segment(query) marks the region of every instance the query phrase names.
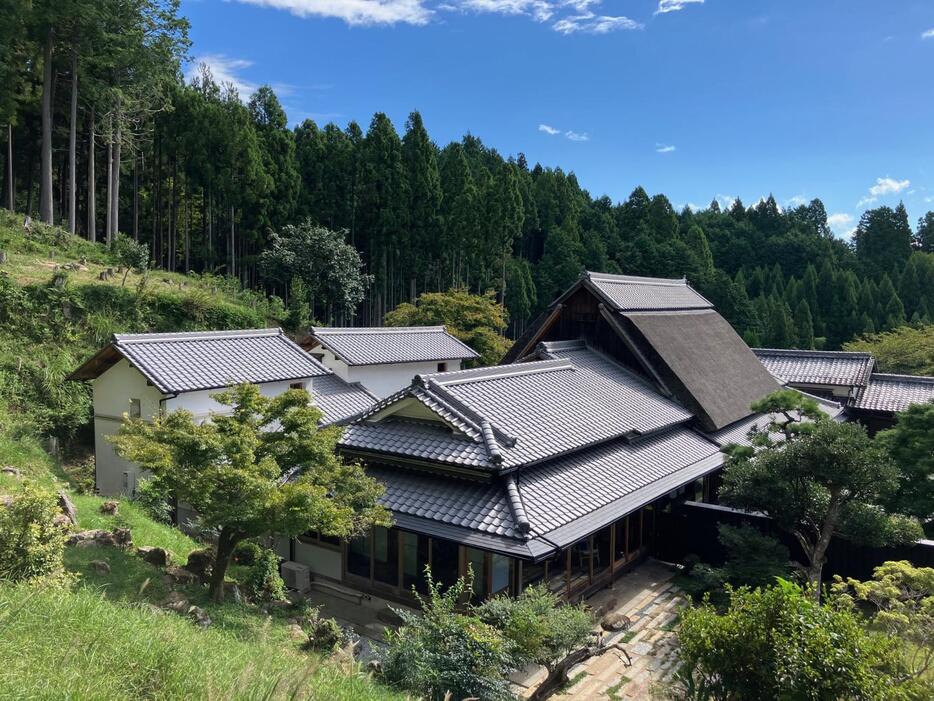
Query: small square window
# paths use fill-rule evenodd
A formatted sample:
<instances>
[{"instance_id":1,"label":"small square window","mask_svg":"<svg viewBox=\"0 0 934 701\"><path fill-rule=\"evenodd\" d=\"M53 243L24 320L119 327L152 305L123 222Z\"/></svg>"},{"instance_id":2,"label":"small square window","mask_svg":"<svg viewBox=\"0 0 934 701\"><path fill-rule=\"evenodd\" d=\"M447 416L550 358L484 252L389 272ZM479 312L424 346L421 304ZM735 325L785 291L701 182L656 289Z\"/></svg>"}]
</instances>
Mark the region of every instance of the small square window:
<instances>
[{"instance_id":1,"label":"small square window","mask_svg":"<svg viewBox=\"0 0 934 701\"><path fill-rule=\"evenodd\" d=\"M290 383L290 389L296 389L303 390L306 388L305 387L304 383L300 382Z\"/></svg>"},{"instance_id":2,"label":"small square window","mask_svg":"<svg viewBox=\"0 0 934 701\"><path fill-rule=\"evenodd\" d=\"M141 400L137 398L130 398L129 418L141 418Z\"/></svg>"},{"instance_id":3,"label":"small square window","mask_svg":"<svg viewBox=\"0 0 934 701\"><path fill-rule=\"evenodd\" d=\"M446 372L447 370L447 363L445 362L439 362L437 365L437 371L440 372Z\"/></svg>"}]
</instances>

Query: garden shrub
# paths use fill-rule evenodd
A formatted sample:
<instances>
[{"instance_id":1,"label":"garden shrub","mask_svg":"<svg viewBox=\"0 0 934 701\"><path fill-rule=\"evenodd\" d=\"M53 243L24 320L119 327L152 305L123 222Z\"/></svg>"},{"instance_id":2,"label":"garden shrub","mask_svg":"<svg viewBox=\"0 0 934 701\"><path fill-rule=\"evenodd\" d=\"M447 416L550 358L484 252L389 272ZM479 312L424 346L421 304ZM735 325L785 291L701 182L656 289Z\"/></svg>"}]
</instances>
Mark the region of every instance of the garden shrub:
<instances>
[{"instance_id":1,"label":"garden shrub","mask_svg":"<svg viewBox=\"0 0 934 701\"><path fill-rule=\"evenodd\" d=\"M269 601L280 601L286 599L285 586L279 572L279 557L273 550L263 549L252 564L243 583L248 595L256 600Z\"/></svg>"},{"instance_id":2,"label":"garden shrub","mask_svg":"<svg viewBox=\"0 0 934 701\"><path fill-rule=\"evenodd\" d=\"M56 494L31 482L27 482L14 495L5 497L0 504L0 579L20 581L43 577L53 577L63 573L63 555L65 540L65 528L52 522L60 514Z\"/></svg>"},{"instance_id":3,"label":"garden shrub","mask_svg":"<svg viewBox=\"0 0 934 701\"><path fill-rule=\"evenodd\" d=\"M397 630L390 629L386 631L388 647L382 658L384 680L394 686L432 701L442 701L449 692L452 699L473 697L486 701L498 701L513 698L506 676L515 668L514 658L510 653L510 644L498 630L471 614L458 612L458 603L468 587L468 580L463 578L442 593L440 585L431 579L430 572L426 567L428 590L427 598L419 597L422 609L421 614L397 609L405 624Z\"/></svg>"},{"instance_id":4,"label":"garden shrub","mask_svg":"<svg viewBox=\"0 0 934 701\"><path fill-rule=\"evenodd\" d=\"M167 492L157 479L145 478L139 481L133 498L153 520L168 524L172 522L172 508Z\"/></svg>"},{"instance_id":5,"label":"garden shrub","mask_svg":"<svg viewBox=\"0 0 934 701\"><path fill-rule=\"evenodd\" d=\"M302 627L308 635L308 639L302 647L307 650L328 653L344 646L350 641L350 637L334 618L321 618L319 608L312 608L304 618Z\"/></svg>"},{"instance_id":6,"label":"garden shrub","mask_svg":"<svg viewBox=\"0 0 934 701\"><path fill-rule=\"evenodd\" d=\"M262 556L263 548L256 543L248 540L238 544L234 550L232 557L234 562L239 565L246 566L252 566Z\"/></svg>"}]
</instances>

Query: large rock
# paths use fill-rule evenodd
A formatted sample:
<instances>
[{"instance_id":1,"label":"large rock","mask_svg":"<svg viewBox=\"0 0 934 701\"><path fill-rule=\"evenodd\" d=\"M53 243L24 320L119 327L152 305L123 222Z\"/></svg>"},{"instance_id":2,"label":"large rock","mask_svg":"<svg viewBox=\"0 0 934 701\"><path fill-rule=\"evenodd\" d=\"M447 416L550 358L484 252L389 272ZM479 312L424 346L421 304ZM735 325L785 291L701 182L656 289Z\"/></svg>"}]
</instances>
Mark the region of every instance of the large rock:
<instances>
[{"instance_id":1,"label":"large rock","mask_svg":"<svg viewBox=\"0 0 934 701\"><path fill-rule=\"evenodd\" d=\"M604 631L612 632L626 630L631 626L631 619L620 612L611 612L602 617L600 624Z\"/></svg>"},{"instance_id":2,"label":"large rock","mask_svg":"<svg viewBox=\"0 0 934 701\"><path fill-rule=\"evenodd\" d=\"M225 582L223 586L225 602L227 601L239 604L243 602L243 596L237 584L233 582Z\"/></svg>"},{"instance_id":3,"label":"large rock","mask_svg":"<svg viewBox=\"0 0 934 701\"><path fill-rule=\"evenodd\" d=\"M198 625L202 627L206 627L210 626L212 621L205 610L196 606L192 606L187 610L187 615Z\"/></svg>"},{"instance_id":4,"label":"large rock","mask_svg":"<svg viewBox=\"0 0 934 701\"><path fill-rule=\"evenodd\" d=\"M7 466L0 467L0 473L9 475L19 479L23 477L20 470L12 466L7 465Z\"/></svg>"},{"instance_id":5,"label":"large rock","mask_svg":"<svg viewBox=\"0 0 934 701\"><path fill-rule=\"evenodd\" d=\"M170 565L166 570L166 575L167 583L172 584L192 585L200 583L197 575L184 568Z\"/></svg>"},{"instance_id":6,"label":"large rock","mask_svg":"<svg viewBox=\"0 0 934 701\"><path fill-rule=\"evenodd\" d=\"M105 561L101 560L93 560L88 564L93 570L99 574L106 575L111 573L111 569L109 564Z\"/></svg>"},{"instance_id":7,"label":"large rock","mask_svg":"<svg viewBox=\"0 0 934 701\"><path fill-rule=\"evenodd\" d=\"M161 547L145 546L141 546L137 548L137 554L147 562L157 567L164 568L169 565L171 557L169 551Z\"/></svg>"},{"instance_id":8,"label":"large rock","mask_svg":"<svg viewBox=\"0 0 934 701\"><path fill-rule=\"evenodd\" d=\"M214 561L213 551L209 549L193 550L189 555L185 567L186 570L193 573L198 577L200 581L205 582L209 580Z\"/></svg>"},{"instance_id":9,"label":"large rock","mask_svg":"<svg viewBox=\"0 0 934 701\"><path fill-rule=\"evenodd\" d=\"M124 549L132 546L132 538L129 529L123 528L119 528L112 531L100 529L83 531L73 534L66 539L66 544L78 547L114 547Z\"/></svg>"},{"instance_id":10,"label":"large rock","mask_svg":"<svg viewBox=\"0 0 934 701\"><path fill-rule=\"evenodd\" d=\"M62 491L59 491L58 496L58 504L62 512L68 519L73 526L78 524L76 509L66 492Z\"/></svg>"},{"instance_id":11,"label":"large rock","mask_svg":"<svg viewBox=\"0 0 934 701\"><path fill-rule=\"evenodd\" d=\"M171 591L163 602L162 607L166 609L181 613L187 612L189 608L189 603L186 597L181 592L175 591Z\"/></svg>"}]
</instances>

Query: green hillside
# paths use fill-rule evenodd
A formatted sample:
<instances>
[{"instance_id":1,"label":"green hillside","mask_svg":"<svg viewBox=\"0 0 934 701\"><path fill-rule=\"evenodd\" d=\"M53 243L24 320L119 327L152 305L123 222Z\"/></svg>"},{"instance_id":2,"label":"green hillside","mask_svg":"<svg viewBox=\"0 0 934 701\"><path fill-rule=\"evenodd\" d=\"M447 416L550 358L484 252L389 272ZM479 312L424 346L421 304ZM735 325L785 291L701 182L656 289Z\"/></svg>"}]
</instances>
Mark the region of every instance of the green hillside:
<instances>
[{"instance_id":1,"label":"green hillside","mask_svg":"<svg viewBox=\"0 0 934 701\"><path fill-rule=\"evenodd\" d=\"M212 604L202 586L172 584L163 571L128 550L94 546L65 549L65 565L72 578L63 586L0 583L0 698L163 699L389 699L402 698L376 684L353 663L331 661L303 651L290 635L288 619L297 615L294 609L234 603ZM203 546L177 529L152 519L141 505L123 500L115 516L100 513L104 499L85 492L90 470L87 424L90 417L90 396L84 384L64 381L64 376L117 332L185 330L253 327L276 323L282 307L220 278L160 273L122 275L100 281L101 271L117 267L106 248L37 224L25 232L21 221L4 214L0 216L0 248L7 256L0 268L0 467L14 467L22 476L0 473L0 495L14 495L29 482L67 491L76 506L80 529L129 527L135 546L166 547L175 564L183 564L189 551ZM171 588L207 613L213 623L202 630L184 616L158 608ZM47 435L59 437L63 459L54 459L43 449Z\"/></svg>"}]
</instances>

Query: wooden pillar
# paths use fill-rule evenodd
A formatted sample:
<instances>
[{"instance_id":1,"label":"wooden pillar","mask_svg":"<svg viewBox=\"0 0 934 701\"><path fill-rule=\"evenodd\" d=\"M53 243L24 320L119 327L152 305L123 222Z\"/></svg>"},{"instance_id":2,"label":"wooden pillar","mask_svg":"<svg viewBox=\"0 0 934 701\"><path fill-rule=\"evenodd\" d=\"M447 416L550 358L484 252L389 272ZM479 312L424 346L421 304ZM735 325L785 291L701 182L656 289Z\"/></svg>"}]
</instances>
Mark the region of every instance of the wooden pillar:
<instances>
[{"instance_id":1,"label":"wooden pillar","mask_svg":"<svg viewBox=\"0 0 934 701\"><path fill-rule=\"evenodd\" d=\"M588 584L593 584L594 566L594 544L595 546L594 536L590 536L588 539L589 561L588 572Z\"/></svg>"},{"instance_id":2,"label":"wooden pillar","mask_svg":"<svg viewBox=\"0 0 934 701\"><path fill-rule=\"evenodd\" d=\"M610 528L609 562L610 571L609 573L610 583L611 590L614 586L615 563L616 559L615 555L616 551L616 539L617 523L613 523Z\"/></svg>"},{"instance_id":3,"label":"wooden pillar","mask_svg":"<svg viewBox=\"0 0 934 701\"><path fill-rule=\"evenodd\" d=\"M570 547L566 549L565 566L566 591L565 598L570 600L571 586L571 570L572 548Z\"/></svg>"}]
</instances>

